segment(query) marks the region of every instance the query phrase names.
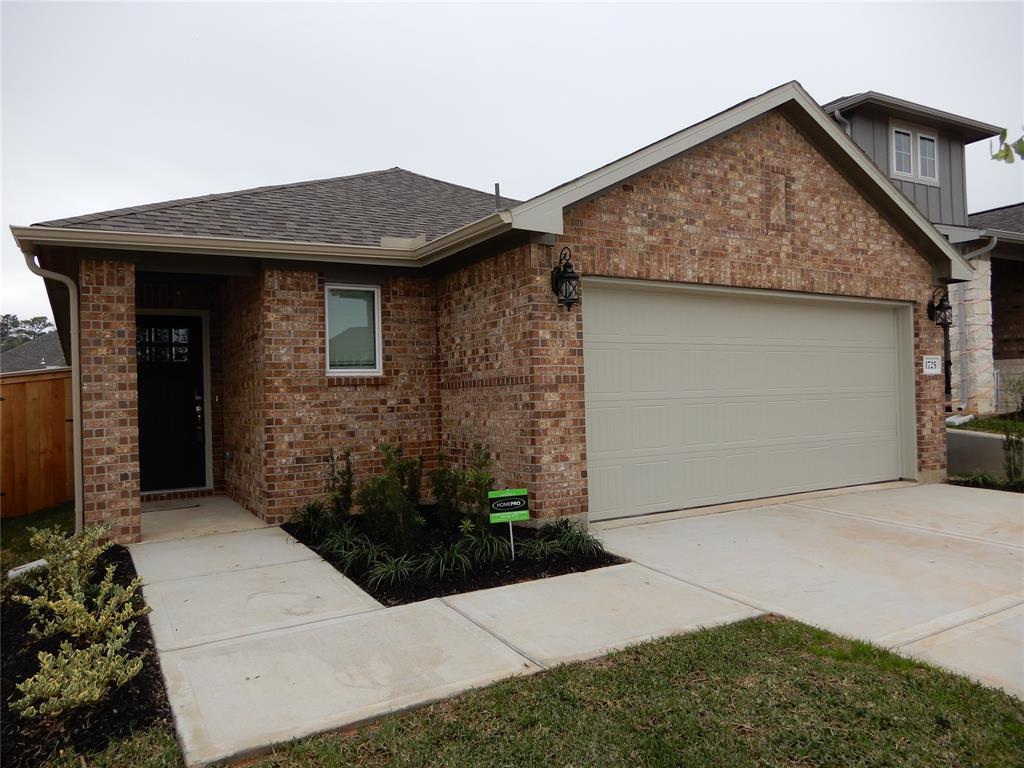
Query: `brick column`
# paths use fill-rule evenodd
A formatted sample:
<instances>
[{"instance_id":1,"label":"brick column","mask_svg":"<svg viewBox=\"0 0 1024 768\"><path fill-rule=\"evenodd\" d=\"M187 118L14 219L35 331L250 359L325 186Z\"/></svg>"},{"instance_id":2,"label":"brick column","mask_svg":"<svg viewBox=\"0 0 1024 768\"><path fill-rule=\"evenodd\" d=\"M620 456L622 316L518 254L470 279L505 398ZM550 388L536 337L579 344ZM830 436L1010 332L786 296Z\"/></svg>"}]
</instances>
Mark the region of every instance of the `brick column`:
<instances>
[{"instance_id":1,"label":"brick column","mask_svg":"<svg viewBox=\"0 0 1024 768\"><path fill-rule=\"evenodd\" d=\"M135 268L130 262L82 259L79 272L84 508L85 525L103 522L113 523L111 538L120 543L138 542L141 532L135 322Z\"/></svg>"}]
</instances>

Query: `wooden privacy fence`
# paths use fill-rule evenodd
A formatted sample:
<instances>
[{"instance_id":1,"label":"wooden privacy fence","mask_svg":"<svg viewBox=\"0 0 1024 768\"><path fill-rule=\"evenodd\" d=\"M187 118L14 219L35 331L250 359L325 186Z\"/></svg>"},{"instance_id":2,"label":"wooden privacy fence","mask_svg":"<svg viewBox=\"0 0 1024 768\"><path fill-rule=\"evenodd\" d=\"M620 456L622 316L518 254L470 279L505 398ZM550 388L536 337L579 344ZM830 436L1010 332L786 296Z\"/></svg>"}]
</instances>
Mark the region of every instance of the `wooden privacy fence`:
<instances>
[{"instance_id":1,"label":"wooden privacy fence","mask_svg":"<svg viewBox=\"0 0 1024 768\"><path fill-rule=\"evenodd\" d=\"M5 518L24 515L74 498L72 399L71 368L0 374L0 500L0 516Z\"/></svg>"}]
</instances>

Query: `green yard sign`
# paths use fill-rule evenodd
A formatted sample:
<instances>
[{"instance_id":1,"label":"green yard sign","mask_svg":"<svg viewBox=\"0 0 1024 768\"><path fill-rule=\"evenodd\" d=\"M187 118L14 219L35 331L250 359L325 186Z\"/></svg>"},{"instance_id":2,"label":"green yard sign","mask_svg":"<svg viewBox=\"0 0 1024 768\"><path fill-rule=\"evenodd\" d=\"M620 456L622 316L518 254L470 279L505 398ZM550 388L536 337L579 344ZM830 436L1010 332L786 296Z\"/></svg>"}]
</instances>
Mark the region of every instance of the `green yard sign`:
<instances>
[{"instance_id":1,"label":"green yard sign","mask_svg":"<svg viewBox=\"0 0 1024 768\"><path fill-rule=\"evenodd\" d=\"M489 491L488 495L490 512L489 519L491 523L508 523L511 557L515 560L515 546L512 522L528 520L529 516L527 489L507 489Z\"/></svg>"},{"instance_id":2,"label":"green yard sign","mask_svg":"<svg viewBox=\"0 0 1024 768\"><path fill-rule=\"evenodd\" d=\"M496 523L523 521L529 519L528 498L527 489L506 489L492 491L488 493L490 512L490 523Z\"/></svg>"}]
</instances>

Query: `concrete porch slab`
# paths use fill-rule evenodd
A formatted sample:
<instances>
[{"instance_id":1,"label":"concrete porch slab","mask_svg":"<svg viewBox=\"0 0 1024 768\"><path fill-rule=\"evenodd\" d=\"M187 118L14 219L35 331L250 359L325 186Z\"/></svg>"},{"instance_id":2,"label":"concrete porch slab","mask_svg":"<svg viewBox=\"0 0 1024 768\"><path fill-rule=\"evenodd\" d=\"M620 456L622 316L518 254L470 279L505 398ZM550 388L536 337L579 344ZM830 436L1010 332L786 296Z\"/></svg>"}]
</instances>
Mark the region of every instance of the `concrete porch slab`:
<instances>
[{"instance_id":1,"label":"concrete porch slab","mask_svg":"<svg viewBox=\"0 0 1024 768\"><path fill-rule=\"evenodd\" d=\"M138 572L147 585L169 580L194 577L319 558L314 552L276 526L259 529L181 539L173 539L136 544L129 547Z\"/></svg>"},{"instance_id":2,"label":"concrete porch slab","mask_svg":"<svg viewBox=\"0 0 1024 768\"><path fill-rule=\"evenodd\" d=\"M189 499L148 502L142 503L142 542L151 542L262 528L268 527L266 523L226 496L211 496Z\"/></svg>"},{"instance_id":3,"label":"concrete porch slab","mask_svg":"<svg viewBox=\"0 0 1024 768\"><path fill-rule=\"evenodd\" d=\"M634 563L615 566L447 597L444 601L536 662L546 667L564 662L591 658L650 639L759 615L760 611L676 580Z\"/></svg>"},{"instance_id":4,"label":"concrete porch slab","mask_svg":"<svg viewBox=\"0 0 1024 768\"><path fill-rule=\"evenodd\" d=\"M988 685L1000 688L1024 700L1024 604L900 647L902 652L970 676Z\"/></svg>"},{"instance_id":5,"label":"concrete porch slab","mask_svg":"<svg viewBox=\"0 0 1024 768\"><path fill-rule=\"evenodd\" d=\"M206 764L325 730L342 727L441 699L514 675L535 672L537 667L491 635L436 599L422 602L160 654L184 757L189 766Z\"/></svg>"},{"instance_id":6,"label":"concrete porch slab","mask_svg":"<svg viewBox=\"0 0 1024 768\"><path fill-rule=\"evenodd\" d=\"M167 580L144 585L144 596L153 611L149 618L158 650L164 651L377 609L381 607L379 603L319 557L297 561L182 579Z\"/></svg>"}]
</instances>

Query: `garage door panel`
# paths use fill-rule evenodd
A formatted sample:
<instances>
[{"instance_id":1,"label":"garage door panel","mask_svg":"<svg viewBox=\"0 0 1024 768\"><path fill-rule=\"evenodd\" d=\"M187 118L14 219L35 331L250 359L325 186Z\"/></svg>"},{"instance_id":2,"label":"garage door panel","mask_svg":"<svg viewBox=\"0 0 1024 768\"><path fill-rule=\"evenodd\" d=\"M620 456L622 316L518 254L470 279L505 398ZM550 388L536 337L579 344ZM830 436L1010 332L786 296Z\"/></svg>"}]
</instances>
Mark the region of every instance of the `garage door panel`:
<instances>
[{"instance_id":1,"label":"garage door panel","mask_svg":"<svg viewBox=\"0 0 1024 768\"><path fill-rule=\"evenodd\" d=\"M899 477L898 400L898 352L894 307L848 302L825 303L766 298L763 294L731 295L646 290L588 285L584 313L585 370L591 518L599 519Z\"/></svg>"}]
</instances>

